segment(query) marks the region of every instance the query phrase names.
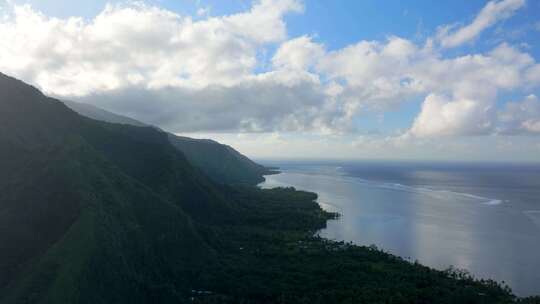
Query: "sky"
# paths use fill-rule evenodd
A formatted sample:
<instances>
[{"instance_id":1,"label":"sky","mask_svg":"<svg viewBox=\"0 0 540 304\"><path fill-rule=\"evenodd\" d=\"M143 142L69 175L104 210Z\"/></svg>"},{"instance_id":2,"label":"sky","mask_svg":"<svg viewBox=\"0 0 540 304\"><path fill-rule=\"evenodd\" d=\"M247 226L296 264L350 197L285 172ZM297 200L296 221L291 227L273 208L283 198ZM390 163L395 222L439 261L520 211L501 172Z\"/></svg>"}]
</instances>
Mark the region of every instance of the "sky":
<instances>
[{"instance_id":1,"label":"sky","mask_svg":"<svg viewBox=\"0 0 540 304\"><path fill-rule=\"evenodd\" d=\"M29 82L53 97L87 103L155 125L172 132L193 137L212 138L232 146L253 158L380 159L540 162L540 1L527 0L461 1L401 1L231 0L156 0L136 1L0 0L0 71Z\"/></svg>"}]
</instances>

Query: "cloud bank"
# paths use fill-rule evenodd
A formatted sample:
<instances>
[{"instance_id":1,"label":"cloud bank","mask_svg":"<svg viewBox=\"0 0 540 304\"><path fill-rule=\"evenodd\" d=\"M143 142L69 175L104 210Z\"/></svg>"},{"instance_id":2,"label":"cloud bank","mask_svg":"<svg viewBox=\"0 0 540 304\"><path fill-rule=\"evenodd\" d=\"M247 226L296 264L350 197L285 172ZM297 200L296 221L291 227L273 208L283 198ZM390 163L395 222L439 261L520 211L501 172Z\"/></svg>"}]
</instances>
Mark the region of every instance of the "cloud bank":
<instances>
[{"instance_id":1,"label":"cloud bank","mask_svg":"<svg viewBox=\"0 0 540 304\"><path fill-rule=\"evenodd\" d=\"M434 36L420 44L401 37L390 36L380 41L359 41L343 48L330 50L312 36L288 37L285 15L303 13L304 5L300 0L257 0L246 12L223 16L210 16L203 11L203 19L196 20L161 8L140 3L108 6L98 15L89 20L77 17L62 19L48 17L27 6L12 6L0 20L0 70L36 84L46 92L62 98L86 102L154 124L174 132L238 132L245 133L297 131L324 134L353 134L360 131L356 123L362 113L388 111L411 99L423 99L422 107L410 128L401 132L401 138L421 138L497 134L540 134L538 99L530 96L521 102L509 102L503 111L495 107L501 95L529 90L540 86L540 66L532 56L518 46L502 43L483 53L448 56L444 50L472 42L488 28L510 17L525 6L525 0L490 1L467 26L442 25ZM266 61L268 50L278 48Z\"/></svg>"}]
</instances>

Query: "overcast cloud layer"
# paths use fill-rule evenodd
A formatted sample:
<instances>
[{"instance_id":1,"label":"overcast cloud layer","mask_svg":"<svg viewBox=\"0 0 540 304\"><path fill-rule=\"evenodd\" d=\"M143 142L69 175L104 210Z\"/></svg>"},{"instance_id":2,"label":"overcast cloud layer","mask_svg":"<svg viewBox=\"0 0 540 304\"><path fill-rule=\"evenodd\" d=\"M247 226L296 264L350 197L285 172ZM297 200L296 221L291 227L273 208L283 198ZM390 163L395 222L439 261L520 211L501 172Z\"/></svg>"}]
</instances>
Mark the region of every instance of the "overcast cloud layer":
<instances>
[{"instance_id":1,"label":"overcast cloud layer","mask_svg":"<svg viewBox=\"0 0 540 304\"><path fill-rule=\"evenodd\" d=\"M308 132L314 134L360 134L354 121L364 112L383 112L413 98L423 98L423 105L412 125L406 130L396 131L395 138L400 140L478 135L540 135L540 103L537 97L528 93L540 85L540 65L524 48L503 42L484 53L448 56L446 51L473 42L487 29L506 19L510 18L526 5L525 0L502 0L489 2L469 24L439 26L435 35L419 43L398 36L390 36L380 41L360 41L337 50L331 50L311 36L289 37L284 17L288 14L301 14L305 8L301 0L263 0L254 2L250 10L232 15L195 19L156 7L143 4L108 5L99 15L90 20L76 17L61 19L48 17L28 6L8 6L0 23L0 70L37 85L47 93L66 99L83 101L157 125L174 132ZM507 104L502 110L495 107L503 93L522 92L523 100L502 100ZM278 46L270 61L262 59L269 46Z\"/></svg>"}]
</instances>

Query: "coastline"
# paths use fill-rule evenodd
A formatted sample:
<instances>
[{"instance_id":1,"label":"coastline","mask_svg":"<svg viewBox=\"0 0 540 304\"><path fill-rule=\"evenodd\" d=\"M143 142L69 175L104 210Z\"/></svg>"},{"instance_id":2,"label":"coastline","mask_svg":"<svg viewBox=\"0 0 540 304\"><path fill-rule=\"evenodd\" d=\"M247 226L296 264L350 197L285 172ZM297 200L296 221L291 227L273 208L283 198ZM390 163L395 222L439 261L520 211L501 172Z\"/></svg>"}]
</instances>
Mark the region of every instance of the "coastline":
<instances>
[{"instance_id":1,"label":"coastline","mask_svg":"<svg viewBox=\"0 0 540 304\"><path fill-rule=\"evenodd\" d=\"M326 195L326 199L321 199L321 195L318 191L314 191L312 187L308 189L301 187L293 183L284 183L284 179L273 179L273 185L265 184L260 184L259 187L264 187L271 188L276 186L289 187L293 187L300 190L313 192L317 194L317 203L323 210L335 212L340 207L336 207L337 204L327 203L328 195ZM335 238L328 234L328 226L333 226L330 228L334 228L340 224L339 221L342 220L342 215L337 218L327 221L327 227L317 231L316 235L329 240L350 242L352 239L340 238ZM394 250L388 250L386 246L382 246L379 242L360 243L353 241L356 245L363 247L369 246L376 243L378 248L382 248L387 252L397 257L410 261L418 260L412 255L404 255L400 254ZM456 264L450 263L442 267L436 267L426 263L420 258L420 262L428 267L442 271L451 268L456 268L450 265L455 265ZM520 296L533 296L538 293L531 292L525 293L521 292ZM478 278L490 278L491 276L474 276ZM371 225L369 222L373 220L369 220L364 225L364 227ZM495 205L485 204L486 208L499 205ZM463 267L458 265L457 268L464 269L470 269L467 267ZM499 282L505 282L508 280L499 278ZM350 214L345 214L348 219L350 220ZM310 171L309 177L311 178L313 172ZM287 169L281 171L287 174ZM379 225L383 224L373 222L373 224ZM403 240L399 241L403 243ZM383 220L382 218L378 220Z\"/></svg>"}]
</instances>

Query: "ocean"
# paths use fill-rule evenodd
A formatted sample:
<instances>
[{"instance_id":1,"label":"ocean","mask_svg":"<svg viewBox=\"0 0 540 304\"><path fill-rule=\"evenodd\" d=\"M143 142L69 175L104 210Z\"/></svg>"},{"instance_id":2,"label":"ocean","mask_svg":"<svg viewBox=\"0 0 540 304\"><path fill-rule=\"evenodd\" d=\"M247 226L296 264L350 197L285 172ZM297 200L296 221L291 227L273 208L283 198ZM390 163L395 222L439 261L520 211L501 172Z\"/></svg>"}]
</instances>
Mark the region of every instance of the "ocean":
<instances>
[{"instance_id":1,"label":"ocean","mask_svg":"<svg viewBox=\"0 0 540 304\"><path fill-rule=\"evenodd\" d=\"M341 213L340 219L329 221L326 229L319 232L321 236L331 239L349 241L362 245L375 245L381 249L409 260L443 270L451 266L467 270L477 278L491 279L508 284L518 296L540 295L540 164L445 163L361 161L355 162L308 161L261 161L265 165L279 167L282 173L268 176L261 187L292 186L298 189L315 192L319 195L318 202L324 209Z\"/></svg>"}]
</instances>

